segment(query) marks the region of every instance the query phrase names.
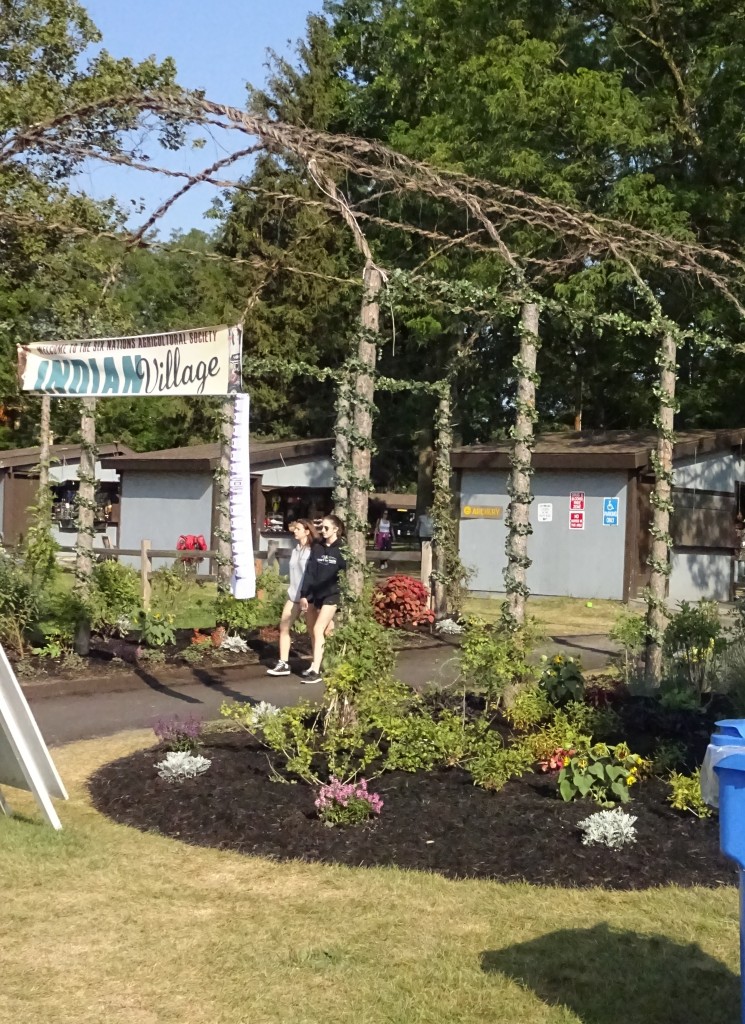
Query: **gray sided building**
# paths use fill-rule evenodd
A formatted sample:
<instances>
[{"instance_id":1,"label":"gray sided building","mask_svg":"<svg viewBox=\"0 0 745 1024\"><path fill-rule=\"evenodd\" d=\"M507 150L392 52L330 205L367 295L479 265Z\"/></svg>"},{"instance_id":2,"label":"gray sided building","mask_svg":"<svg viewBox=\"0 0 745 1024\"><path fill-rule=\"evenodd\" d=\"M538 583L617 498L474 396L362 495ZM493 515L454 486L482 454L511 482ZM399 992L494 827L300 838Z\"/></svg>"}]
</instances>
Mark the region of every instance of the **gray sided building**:
<instances>
[{"instance_id":1,"label":"gray sided building","mask_svg":"<svg viewBox=\"0 0 745 1024\"><path fill-rule=\"evenodd\" d=\"M626 600L640 596L649 579L649 527L652 515L650 496L655 482L651 458L657 440L651 432L582 432L542 434L537 438L533 455L530 555L533 563L528 572L528 587L537 595ZM674 472L670 601L733 598L740 543L738 529L745 511L745 430L693 431L678 433L673 456ZM511 445L506 441L455 448L451 463L457 475L460 506L459 541L461 560L475 572L469 585L473 594L487 596L504 593L507 492Z\"/></svg>"},{"instance_id":2,"label":"gray sided building","mask_svg":"<svg viewBox=\"0 0 745 1024\"><path fill-rule=\"evenodd\" d=\"M153 549L175 549L181 535L202 535L210 549L216 548L217 508L218 499L214 476L220 460L219 444L213 443L129 455L116 460L116 467L121 476L121 503L118 548L138 549L143 539L149 540ZM254 547L257 552L266 551L270 539L279 540L282 547L290 546L287 524L294 518L315 518L331 510L335 476L332 458L333 438L273 442L250 441L251 505ZM155 569L171 564L172 560L155 558L153 562ZM139 559L122 556L122 561L139 566ZM200 573L210 572L209 561L199 564Z\"/></svg>"}]
</instances>

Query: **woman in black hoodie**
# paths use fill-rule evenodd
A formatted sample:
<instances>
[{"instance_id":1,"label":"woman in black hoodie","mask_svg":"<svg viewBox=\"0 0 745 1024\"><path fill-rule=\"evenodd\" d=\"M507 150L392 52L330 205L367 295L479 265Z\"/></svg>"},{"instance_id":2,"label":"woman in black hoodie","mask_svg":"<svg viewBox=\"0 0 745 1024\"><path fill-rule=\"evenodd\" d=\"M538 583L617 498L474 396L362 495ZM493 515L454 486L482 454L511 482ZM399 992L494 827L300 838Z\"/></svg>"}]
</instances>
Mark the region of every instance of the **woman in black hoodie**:
<instances>
[{"instance_id":1,"label":"woman in black hoodie","mask_svg":"<svg viewBox=\"0 0 745 1024\"><path fill-rule=\"evenodd\" d=\"M341 520L332 514L324 517L321 528L322 543L314 544L309 557L300 591L300 606L302 611L307 613L306 619L312 640L313 654L312 664L302 675L303 682L310 684L322 682L321 668L326 634L330 630L340 600L339 575L346 570L347 563L340 549L340 543L344 533L344 526Z\"/></svg>"}]
</instances>

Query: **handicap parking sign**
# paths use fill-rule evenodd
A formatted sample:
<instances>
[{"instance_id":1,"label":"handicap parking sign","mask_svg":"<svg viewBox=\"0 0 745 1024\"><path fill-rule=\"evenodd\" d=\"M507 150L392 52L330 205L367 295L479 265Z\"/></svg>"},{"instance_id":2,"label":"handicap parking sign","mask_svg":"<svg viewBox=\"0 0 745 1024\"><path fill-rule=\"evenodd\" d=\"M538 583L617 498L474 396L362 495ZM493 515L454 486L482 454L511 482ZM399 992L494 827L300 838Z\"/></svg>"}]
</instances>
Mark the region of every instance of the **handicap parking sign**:
<instances>
[{"instance_id":1,"label":"handicap parking sign","mask_svg":"<svg viewBox=\"0 0 745 1024\"><path fill-rule=\"evenodd\" d=\"M603 526L619 526L619 497L607 497L603 499Z\"/></svg>"}]
</instances>

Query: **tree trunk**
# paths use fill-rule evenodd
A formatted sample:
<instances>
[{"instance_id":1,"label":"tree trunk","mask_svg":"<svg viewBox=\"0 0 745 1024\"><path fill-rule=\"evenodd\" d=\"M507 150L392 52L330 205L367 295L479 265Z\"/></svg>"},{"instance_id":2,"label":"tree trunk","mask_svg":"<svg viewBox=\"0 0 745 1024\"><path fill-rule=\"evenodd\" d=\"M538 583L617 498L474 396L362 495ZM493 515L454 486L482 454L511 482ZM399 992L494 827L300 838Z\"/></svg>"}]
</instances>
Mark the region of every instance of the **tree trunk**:
<instances>
[{"instance_id":1,"label":"tree trunk","mask_svg":"<svg viewBox=\"0 0 745 1024\"><path fill-rule=\"evenodd\" d=\"M51 397L43 394L41 402L40 434L39 487L40 494L44 495L47 491L49 486L49 477L51 434L50 430L51 418Z\"/></svg>"},{"instance_id":2,"label":"tree trunk","mask_svg":"<svg viewBox=\"0 0 745 1024\"><path fill-rule=\"evenodd\" d=\"M350 485L348 528L348 544L352 559L347 573L351 595L360 596L363 588L366 553L366 540L373 416L374 378L377 351L376 336L379 330L379 297L383 283L380 271L368 260L363 274L364 292L361 310L361 325L363 330L359 340L357 356L359 367L355 375L354 393L354 444L352 452L352 478Z\"/></svg>"},{"instance_id":3,"label":"tree trunk","mask_svg":"<svg viewBox=\"0 0 745 1024\"><path fill-rule=\"evenodd\" d=\"M334 460L336 471L336 484L334 492L334 512L344 522L348 519L349 507L350 451L349 431L351 425L350 370L345 365L338 383L336 406L335 441Z\"/></svg>"},{"instance_id":4,"label":"tree trunk","mask_svg":"<svg viewBox=\"0 0 745 1024\"><path fill-rule=\"evenodd\" d=\"M90 595L92 578L93 557L95 494L96 432L95 418L96 400L92 398L83 398L81 402L81 436L82 448L78 472L79 486L77 500L77 525L78 535L76 548L75 585L76 592L83 601L87 601Z\"/></svg>"},{"instance_id":5,"label":"tree trunk","mask_svg":"<svg viewBox=\"0 0 745 1024\"><path fill-rule=\"evenodd\" d=\"M232 573L232 556L229 499L230 460L235 404L234 398L225 398L220 405L220 431L219 435L220 449L219 465L215 474L216 504L216 528L214 532L217 543L217 588L220 593L229 593Z\"/></svg>"},{"instance_id":6,"label":"tree trunk","mask_svg":"<svg viewBox=\"0 0 745 1024\"><path fill-rule=\"evenodd\" d=\"M508 491L510 498L507 515L508 535L506 544L507 564L504 572L507 614L515 628L524 626L526 601L529 593L526 582L527 572L531 562L528 556L528 538L532 531L530 520L532 457L534 434L537 350L539 346L539 310L535 303L524 303L521 310L520 347L515 363L518 373L515 426L513 431L514 445Z\"/></svg>"},{"instance_id":7,"label":"tree trunk","mask_svg":"<svg viewBox=\"0 0 745 1024\"><path fill-rule=\"evenodd\" d=\"M449 597L446 581L448 577L448 548L451 544L454 549L457 542L453 512L450 460L453 442L452 433L451 396L449 390L442 392L438 401L437 414L437 431L435 440L433 518L435 526L433 544L434 567L435 571L434 604L435 615L437 620L447 617Z\"/></svg>"},{"instance_id":8,"label":"tree trunk","mask_svg":"<svg viewBox=\"0 0 745 1024\"><path fill-rule=\"evenodd\" d=\"M676 399L676 340L671 334L666 334L662 340L659 359L660 375L659 407L656 419L658 434L657 447L652 459L655 471L655 485L650 499L653 507L653 514L651 528L650 580L647 592L647 639L645 657L645 672L647 681L658 687L662 677L662 637L667 621L666 599L668 578L670 573L669 554L671 544L669 525L672 508L673 425Z\"/></svg>"},{"instance_id":9,"label":"tree trunk","mask_svg":"<svg viewBox=\"0 0 745 1024\"><path fill-rule=\"evenodd\" d=\"M434 500L434 466L435 460L433 444L434 440L434 433L432 427L425 427L419 433L418 443L417 492L416 511L417 517L432 507Z\"/></svg>"}]
</instances>

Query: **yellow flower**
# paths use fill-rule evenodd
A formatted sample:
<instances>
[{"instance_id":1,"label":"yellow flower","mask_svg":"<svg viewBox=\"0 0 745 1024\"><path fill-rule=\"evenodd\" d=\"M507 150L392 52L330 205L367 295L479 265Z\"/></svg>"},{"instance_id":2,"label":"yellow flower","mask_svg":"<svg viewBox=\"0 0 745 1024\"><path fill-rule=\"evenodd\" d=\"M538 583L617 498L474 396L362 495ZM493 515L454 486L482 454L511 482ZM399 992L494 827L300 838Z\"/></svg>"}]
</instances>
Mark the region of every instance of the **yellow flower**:
<instances>
[{"instance_id":1,"label":"yellow flower","mask_svg":"<svg viewBox=\"0 0 745 1024\"><path fill-rule=\"evenodd\" d=\"M569 757L564 757L562 761L563 766L565 767L569 765L570 761Z\"/></svg>"},{"instance_id":2,"label":"yellow flower","mask_svg":"<svg viewBox=\"0 0 745 1024\"><path fill-rule=\"evenodd\" d=\"M634 784L638 781L636 777L632 774L630 774L627 779L627 785L630 786Z\"/></svg>"}]
</instances>

